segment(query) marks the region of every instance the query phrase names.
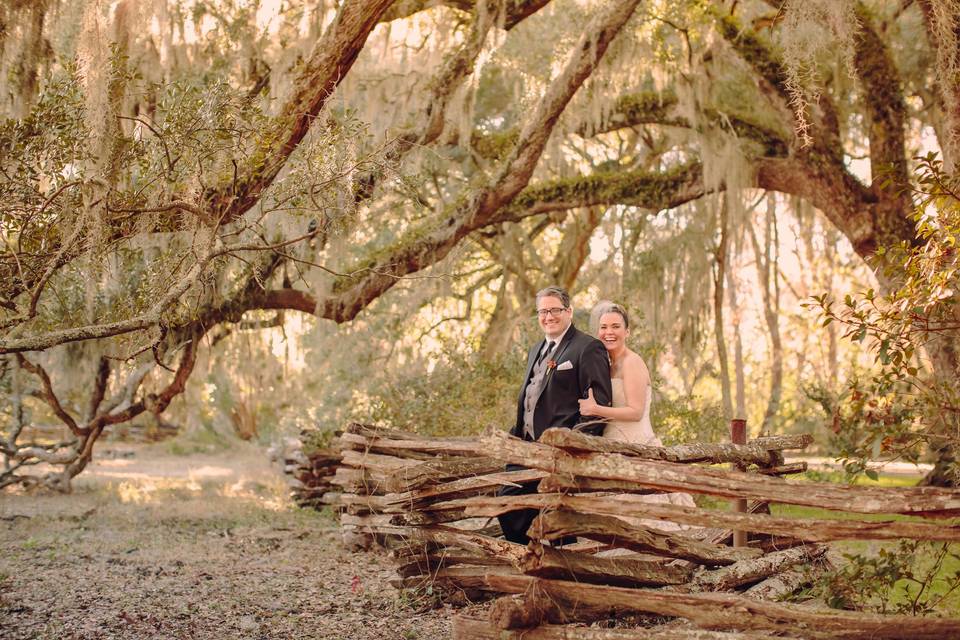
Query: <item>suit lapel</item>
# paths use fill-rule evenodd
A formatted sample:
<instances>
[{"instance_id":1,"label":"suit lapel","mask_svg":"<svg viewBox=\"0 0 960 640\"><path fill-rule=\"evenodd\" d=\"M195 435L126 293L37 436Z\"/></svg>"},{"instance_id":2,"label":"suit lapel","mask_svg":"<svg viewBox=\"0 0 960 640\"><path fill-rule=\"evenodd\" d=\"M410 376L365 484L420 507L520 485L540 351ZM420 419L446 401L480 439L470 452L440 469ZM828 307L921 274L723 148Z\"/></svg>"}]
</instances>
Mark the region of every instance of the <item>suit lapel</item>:
<instances>
[{"instance_id":1,"label":"suit lapel","mask_svg":"<svg viewBox=\"0 0 960 640\"><path fill-rule=\"evenodd\" d=\"M572 324L563 337L560 343L555 349L550 359L557 363L560 363L560 358L568 347L577 331ZM554 371L549 369L544 374L544 379L539 388L535 404L539 402L540 397L547 386L551 381Z\"/></svg>"},{"instance_id":2,"label":"suit lapel","mask_svg":"<svg viewBox=\"0 0 960 640\"><path fill-rule=\"evenodd\" d=\"M528 355L528 360L524 382L523 389L525 389L526 385L530 378L531 373L538 354L539 354L542 349L546 339L542 339L537 345L535 349L532 349Z\"/></svg>"},{"instance_id":3,"label":"suit lapel","mask_svg":"<svg viewBox=\"0 0 960 640\"><path fill-rule=\"evenodd\" d=\"M560 362L560 359L578 331L572 324L570 328L566 333L555 351L552 359L558 363Z\"/></svg>"}]
</instances>

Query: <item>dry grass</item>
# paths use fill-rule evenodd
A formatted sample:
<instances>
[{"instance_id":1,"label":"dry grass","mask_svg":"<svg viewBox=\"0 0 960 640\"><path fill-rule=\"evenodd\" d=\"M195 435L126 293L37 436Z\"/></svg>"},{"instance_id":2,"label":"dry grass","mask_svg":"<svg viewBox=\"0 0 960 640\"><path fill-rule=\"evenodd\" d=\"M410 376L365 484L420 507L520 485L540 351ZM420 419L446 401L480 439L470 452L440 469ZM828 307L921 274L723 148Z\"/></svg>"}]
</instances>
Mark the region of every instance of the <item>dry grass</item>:
<instances>
[{"instance_id":1,"label":"dry grass","mask_svg":"<svg viewBox=\"0 0 960 640\"><path fill-rule=\"evenodd\" d=\"M102 460L79 479L74 495L0 495L0 634L3 638L96 639L105 638L287 638L431 640L450 637L445 612L415 614L387 583L393 572L383 553L353 554L342 549L335 521L315 512L297 510L287 499L283 479L258 448L235 448L217 455L172 456L160 447L124 447L117 458Z\"/></svg>"}]
</instances>

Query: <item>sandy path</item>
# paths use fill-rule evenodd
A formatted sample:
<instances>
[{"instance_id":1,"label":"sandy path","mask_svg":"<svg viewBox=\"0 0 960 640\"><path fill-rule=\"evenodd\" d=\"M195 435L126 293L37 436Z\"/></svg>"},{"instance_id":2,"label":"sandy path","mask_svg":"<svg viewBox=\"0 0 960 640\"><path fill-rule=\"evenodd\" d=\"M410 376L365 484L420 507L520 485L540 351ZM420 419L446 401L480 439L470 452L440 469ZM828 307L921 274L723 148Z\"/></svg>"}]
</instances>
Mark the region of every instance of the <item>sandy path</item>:
<instances>
[{"instance_id":1,"label":"sandy path","mask_svg":"<svg viewBox=\"0 0 960 640\"><path fill-rule=\"evenodd\" d=\"M284 638L441 640L449 637L449 613L442 610L420 614L387 583L393 572L384 553L347 553L340 544L335 522L329 516L295 508L287 499L283 479L260 448L238 447L216 455L171 456L162 446L113 448L114 458L105 450L95 466L79 478L73 495L0 495L0 638L92 639L97 638Z\"/></svg>"}]
</instances>

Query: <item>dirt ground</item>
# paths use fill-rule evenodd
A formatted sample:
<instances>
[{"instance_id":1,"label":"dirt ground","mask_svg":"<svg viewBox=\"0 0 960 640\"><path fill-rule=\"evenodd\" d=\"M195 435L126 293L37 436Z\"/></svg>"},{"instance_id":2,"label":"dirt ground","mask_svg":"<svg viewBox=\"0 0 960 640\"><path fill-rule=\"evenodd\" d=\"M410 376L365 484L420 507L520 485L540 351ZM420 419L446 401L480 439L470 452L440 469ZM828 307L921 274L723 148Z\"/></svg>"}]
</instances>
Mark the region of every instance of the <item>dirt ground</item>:
<instances>
[{"instance_id":1,"label":"dirt ground","mask_svg":"<svg viewBox=\"0 0 960 640\"><path fill-rule=\"evenodd\" d=\"M107 446L93 467L77 478L73 495L0 495L0 637L4 639L210 638L367 640L372 639L437 640L449 638L449 610L423 611L387 584L393 572L385 552L351 553L341 545L335 522L330 516L297 508L287 499L285 481L261 448L238 446L218 454L172 455L164 445L142 446Z\"/></svg>"}]
</instances>

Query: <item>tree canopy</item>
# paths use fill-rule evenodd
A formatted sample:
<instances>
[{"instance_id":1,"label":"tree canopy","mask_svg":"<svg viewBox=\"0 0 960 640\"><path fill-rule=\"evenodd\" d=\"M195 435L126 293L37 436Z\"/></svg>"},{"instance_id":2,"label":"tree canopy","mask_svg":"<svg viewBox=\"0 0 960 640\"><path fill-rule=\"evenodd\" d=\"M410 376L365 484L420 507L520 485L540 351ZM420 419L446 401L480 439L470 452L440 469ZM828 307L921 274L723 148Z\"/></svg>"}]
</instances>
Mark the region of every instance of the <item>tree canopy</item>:
<instances>
[{"instance_id":1,"label":"tree canopy","mask_svg":"<svg viewBox=\"0 0 960 640\"><path fill-rule=\"evenodd\" d=\"M45 460L63 468L44 480L64 487L84 468L102 431L147 413L159 417L186 388L200 356L234 332L282 326L290 311L345 325L406 296L405 317L427 304L456 310L444 317L470 325L487 357L509 352L536 289L549 283L633 301L679 353L672 360L693 382L701 375L683 354L698 351L713 316L727 413L734 412L722 310L737 313L729 265L739 255L754 255L773 353L779 351L777 211L790 208L812 250L836 253L840 237L858 258L876 260L878 247L915 243L912 157L935 148L952 174L959 134L957 10L948 1L770 1L400 0L200 2L177 0L153 3L51 0L6 3L1 17L0 67L7 78L0 146L3 253L0 259L0 354L8 355L4 377L12 401L0 485L28 481L17 469ZM32 391L70 434L54 442L19 441L26 423L21 399ZM949 338L931 346L930 355L940 376L957 372L957 343ZM773 357L765 422L780 412L783 361ZM607 261L590 258L604 244Z\"/></svg>"}]
</instances>

